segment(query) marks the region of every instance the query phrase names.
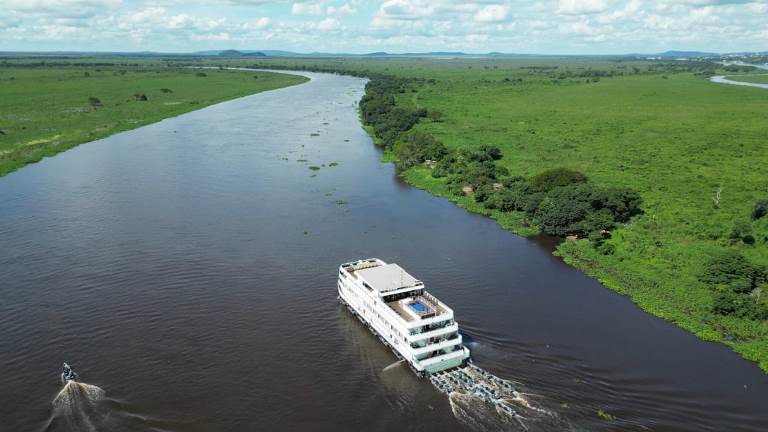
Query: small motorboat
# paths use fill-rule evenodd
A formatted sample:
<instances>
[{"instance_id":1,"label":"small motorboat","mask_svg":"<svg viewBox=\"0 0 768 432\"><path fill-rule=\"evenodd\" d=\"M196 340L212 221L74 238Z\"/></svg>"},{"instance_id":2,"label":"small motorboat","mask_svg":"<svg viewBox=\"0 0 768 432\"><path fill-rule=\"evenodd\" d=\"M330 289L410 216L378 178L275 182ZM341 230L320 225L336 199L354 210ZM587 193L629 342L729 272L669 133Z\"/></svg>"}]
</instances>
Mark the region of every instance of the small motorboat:
<instances>
[{"instance_id":1,"label":"small motorboat","mask_svg":"<svg viewBox=\"0 0 768 432\"><path fill-rule=\"evenodd\" d=\"M79 377L78 376L70 366L65 362L63 364L63 369L61 375L61 379L63 384L65 384L69 382L70 381L77 381Z\"/></svg>"}]
</instances>

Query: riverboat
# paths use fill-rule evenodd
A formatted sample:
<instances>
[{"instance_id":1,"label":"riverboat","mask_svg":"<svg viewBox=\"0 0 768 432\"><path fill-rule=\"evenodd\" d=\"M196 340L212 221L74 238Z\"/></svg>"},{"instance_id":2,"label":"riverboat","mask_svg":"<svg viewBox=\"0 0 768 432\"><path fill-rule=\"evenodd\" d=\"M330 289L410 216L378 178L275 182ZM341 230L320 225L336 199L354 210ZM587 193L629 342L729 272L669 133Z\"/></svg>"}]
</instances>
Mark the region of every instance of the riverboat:
<instances>
[{"instance_id":1,"label":"riverboat","mask_svg":"<svg viewBox=\"0 0 768 432\"><path fill-rule=\"evenodd\" d=\"M339 299L386 345L391 348L397 357L407 362L417 374L428 375L463 365L469 358L470 352L462 343L462 337L452 309L427 292L423 282L413 277L397 264L385 262L375 257L342 264L339 268L338 287Z\"/></svg>"}]
</instances>

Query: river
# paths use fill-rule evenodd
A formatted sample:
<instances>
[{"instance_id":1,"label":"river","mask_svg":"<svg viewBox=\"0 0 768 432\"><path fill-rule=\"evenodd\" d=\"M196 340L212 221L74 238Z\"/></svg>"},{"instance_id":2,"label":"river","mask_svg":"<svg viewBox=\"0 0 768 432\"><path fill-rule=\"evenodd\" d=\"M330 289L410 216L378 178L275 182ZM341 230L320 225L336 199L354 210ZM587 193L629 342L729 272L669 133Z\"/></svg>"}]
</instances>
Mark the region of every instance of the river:
<instances>
[{"instance_id":1,"label":"river","mask_svg":"<svg viewBox=\"0 0 768 432\"><path fill-rule=\"evenodd\" d=\"M338 263L373 256L401 264L455 310L476 364L502 377L514 379L535 404L557 413L576 430L763 430L768 423L768 376L723 345L701 341L685 331L639 310L630 300L611 291L553 256L550 242L525 239L500 229L492 220L466 212L447 201L402 184L361 127L355 110L365 82L353 77L309 73L310 83L237 99L83 145L0 178L0 358L5 388L0 394L0 431L74 430L73 410L91 418L88 428L106 430L244 431L261 430L462 430L445 397L403 367L390 367L396 358L337 302L335 288ZM102 388L68 389L51 405L61 387L58 378L62 360L71 363L86 383ZM615 417L612 421L598 417L598 409ZM82 405L61 407L80 396Z\"/></svg>"},{"instance_id":2,"label":"river","mask_svg":"<svg viewBox=\"0 0 768 432\"><path fill-rule=\"evenodd\" d=\"M717 83L762 88L768 89L768 84L760 83L756 83L737 81L729 79L723 75L709 77L711 82ZM764 64L756 64L748 63L740 61L735 61L733 62L721 62L725 66L733 65L742 66L749 66L764 70L768 70L768 63Z\"/></svg>"},{"instance_id":3,"label":"river","mask_svg":"<svg viewBox=\"0 0 768 432\"><path fill-rule=\"evenodd\" d=\"M768 84L737 81L729 79L725 76L712 76L709 81L716 83L736 85L743 86L754 87L768 89Z\"/></svg>"}]
</instances>

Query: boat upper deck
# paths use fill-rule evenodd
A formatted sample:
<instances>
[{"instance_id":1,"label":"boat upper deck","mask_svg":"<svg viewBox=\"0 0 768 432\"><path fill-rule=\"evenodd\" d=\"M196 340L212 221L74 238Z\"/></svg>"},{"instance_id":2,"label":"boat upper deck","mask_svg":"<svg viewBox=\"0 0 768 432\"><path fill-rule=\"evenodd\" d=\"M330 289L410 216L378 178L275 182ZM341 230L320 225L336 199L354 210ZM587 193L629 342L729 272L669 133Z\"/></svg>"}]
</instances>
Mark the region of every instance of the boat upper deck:
<instances>
[{"instance_id":1,"label":"boat upper deck","mask_svg":"<svg viewBox=\"0 0 768 432\"><path fill-rule=\"evenodd\" d=\"M407 323L413 323L453 312L435 297L426 292L423 283L408 273L396 263L389 264L377 259L368 259L351 263L343 264L342 268L349 274L354 282L366 288L373 294L379 296L388 307Z\"/></svg>"},{"instance_id":2,"label":"boat upper deck","mask_svg":"<svg viewBox=\"0 0 768 432\"><path fill-rule=\"evenodd\" d=\"M445 314L449 310L434 297L424 291L421 295L409 297L394 301L386 302L387 306L391 309L407 322L411 322L426 319Z\"/></svg>"},{"instance_id":3,"label":"boat upper deck","mask_svg":"<svg viewBox=\"0 0 768 432\"><path fill-rule=\"evenodd\" d=\"M360 280L365 287L376 291L382 294L408 288L423 286L423 283L412 276L397 264L382 264L379 262L369 260L360 264L346 268L347 272L355 278Z\"/></svg>"}]
</instances>

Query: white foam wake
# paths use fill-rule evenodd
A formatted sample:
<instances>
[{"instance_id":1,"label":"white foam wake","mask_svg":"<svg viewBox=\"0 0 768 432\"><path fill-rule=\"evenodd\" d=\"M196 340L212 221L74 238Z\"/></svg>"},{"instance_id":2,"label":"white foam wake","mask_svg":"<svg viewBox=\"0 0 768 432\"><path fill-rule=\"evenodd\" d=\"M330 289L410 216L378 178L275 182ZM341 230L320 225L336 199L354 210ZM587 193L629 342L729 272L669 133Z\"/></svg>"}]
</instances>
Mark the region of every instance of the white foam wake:
<instances>
[{"instance_id":1,"label":"white foam wake","mask_svg":"<svg viewBox=\"0 0 768 432\"><path fill-rule=\"evenodd\" d=\"M430 379L437 389L448 396L451 408L455 417L473 429L492 431L516 429L521 430L529 430L533 424L549 427L556 426L560 430L566 429L567 425L554 413L531 402L529 395L519 392L512 381L500 378L470 363L465 366L431 375Z\"/></svg>"}]
</instances>

